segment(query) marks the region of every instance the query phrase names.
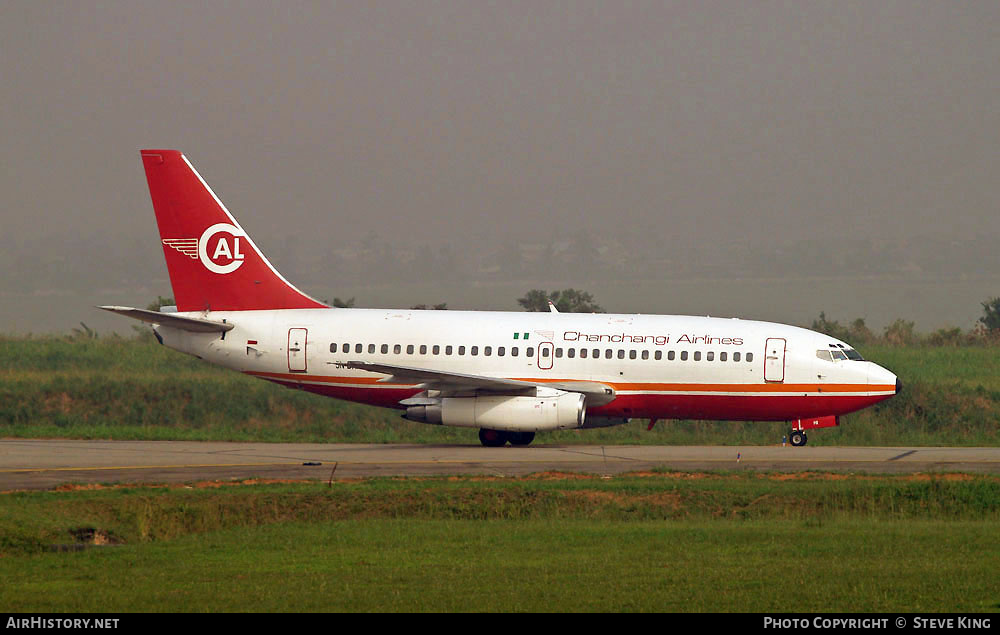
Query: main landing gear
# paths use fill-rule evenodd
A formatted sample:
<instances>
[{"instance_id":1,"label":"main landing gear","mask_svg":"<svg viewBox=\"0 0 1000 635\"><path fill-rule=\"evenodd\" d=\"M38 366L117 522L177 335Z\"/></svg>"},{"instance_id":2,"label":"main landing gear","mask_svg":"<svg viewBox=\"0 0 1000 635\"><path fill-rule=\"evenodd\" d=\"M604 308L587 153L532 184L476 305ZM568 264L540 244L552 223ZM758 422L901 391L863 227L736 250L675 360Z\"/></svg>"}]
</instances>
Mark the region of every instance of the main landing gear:
<instances>
[{"instance_id":1,"label":"main landing gear","mask_svg":"<svg viewBox=\"0 0 1000 635\"><path fill-rule=\"evenodd\" d=\"M490 447L503 447L508 441L513 446L525 446L531 443L535 436L535 432L531 431L503 431L487 429L479 429L479 438L483 446Z\"/></svg>"}]
</instances>

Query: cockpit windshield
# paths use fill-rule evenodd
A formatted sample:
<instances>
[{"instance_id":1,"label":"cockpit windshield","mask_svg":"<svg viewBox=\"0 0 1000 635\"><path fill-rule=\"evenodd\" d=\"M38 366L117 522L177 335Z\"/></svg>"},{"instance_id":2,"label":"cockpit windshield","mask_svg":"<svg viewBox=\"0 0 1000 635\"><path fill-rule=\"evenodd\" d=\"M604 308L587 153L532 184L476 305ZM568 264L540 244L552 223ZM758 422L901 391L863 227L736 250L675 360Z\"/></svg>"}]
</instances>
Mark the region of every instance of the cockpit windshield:
<instances>
[{"instance_id":1,"label":"cockpit windshield","mask_svg":"<svg viewBox=\"0 0 1000 635\"><path fill-rule=\"evenodd\" d=\"M838 344L830 344L830 348L817 350L816 354L818 358L828 361L842 361L846 360L857 361L864 361L863 356L854 349Z\"/></svg>"}]
</instances>

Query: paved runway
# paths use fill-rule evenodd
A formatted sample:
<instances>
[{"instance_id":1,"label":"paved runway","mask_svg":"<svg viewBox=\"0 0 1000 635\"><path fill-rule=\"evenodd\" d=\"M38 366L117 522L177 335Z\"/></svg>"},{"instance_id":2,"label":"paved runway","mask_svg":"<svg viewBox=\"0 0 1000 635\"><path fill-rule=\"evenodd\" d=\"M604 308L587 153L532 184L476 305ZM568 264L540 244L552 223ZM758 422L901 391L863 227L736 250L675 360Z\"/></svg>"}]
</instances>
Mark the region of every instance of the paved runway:
<instances>
[{"instance_id":1,"label":"paved runway","mask_svg":"<svg viewBox=\"0 0 1000 635\"><path fill-rule=\"evenodd\" d=\"M611 474L662 468L686 471L716 470L802 471L806 470L881 473L954 472L1000 473L1000 448L864 447L820 447L618 446L534 445L527 447L487 448L469 445L290 444L140 441L8 440L0 440L0 491L52 488L65 483L171 483L254 478L303 479L321 480L378 476L432 476L465 474L511 476L548 471Z\"/></svg>"}]
</instances>

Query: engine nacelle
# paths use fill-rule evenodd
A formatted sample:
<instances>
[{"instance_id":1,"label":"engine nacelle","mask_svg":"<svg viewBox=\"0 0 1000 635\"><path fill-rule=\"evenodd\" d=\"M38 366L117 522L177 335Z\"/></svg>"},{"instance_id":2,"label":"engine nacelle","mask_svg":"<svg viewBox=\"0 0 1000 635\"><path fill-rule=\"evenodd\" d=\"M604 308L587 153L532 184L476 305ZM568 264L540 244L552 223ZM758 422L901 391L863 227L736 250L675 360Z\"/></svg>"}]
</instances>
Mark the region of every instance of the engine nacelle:
<instances>
[{"instance_id":1,"label":"engine nacelle","mask_svg":"<svg viewBox=\"0 0 1000 635\"><path fill-rule=\"evenodd\" d=\"M585 396L579 393L562 393L551 396L486 396L442 398L438 404L423 404L408 407L404 418L415 421L464 427L484 428L511 431L533 431L579 428L585 426Z\"/></svg>"}]
</instances>

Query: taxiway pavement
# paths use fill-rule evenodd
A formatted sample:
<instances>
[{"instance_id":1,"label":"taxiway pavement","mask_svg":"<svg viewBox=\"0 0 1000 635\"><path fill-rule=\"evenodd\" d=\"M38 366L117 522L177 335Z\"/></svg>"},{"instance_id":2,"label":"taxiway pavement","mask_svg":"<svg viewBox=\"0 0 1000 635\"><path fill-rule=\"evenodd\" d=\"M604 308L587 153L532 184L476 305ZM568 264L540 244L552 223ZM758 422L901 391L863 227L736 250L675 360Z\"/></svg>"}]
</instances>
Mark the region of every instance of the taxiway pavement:
<instances>
[{"instance_id":1,"label":"taxiway pavement","mask_svg":"<svg viewBox=\"0 0 1000 635\"><path fill-rule=\"evenodd\" d=\"M594 474L617 474L658 468L683 471L746 470L791 472L804 470L879 473L956 472L1000 473L1000 448L892 447L690 446L601 446L537 444L526 447L485 448L477 445L291 444L204 442L38 440L0 439L0 491L50 489L66 483L121 483L152 484L257 478L322 480L382 476L416 476L473 475L516 476L541 472L574 472Z\"/></svg>"}]
</instances>

